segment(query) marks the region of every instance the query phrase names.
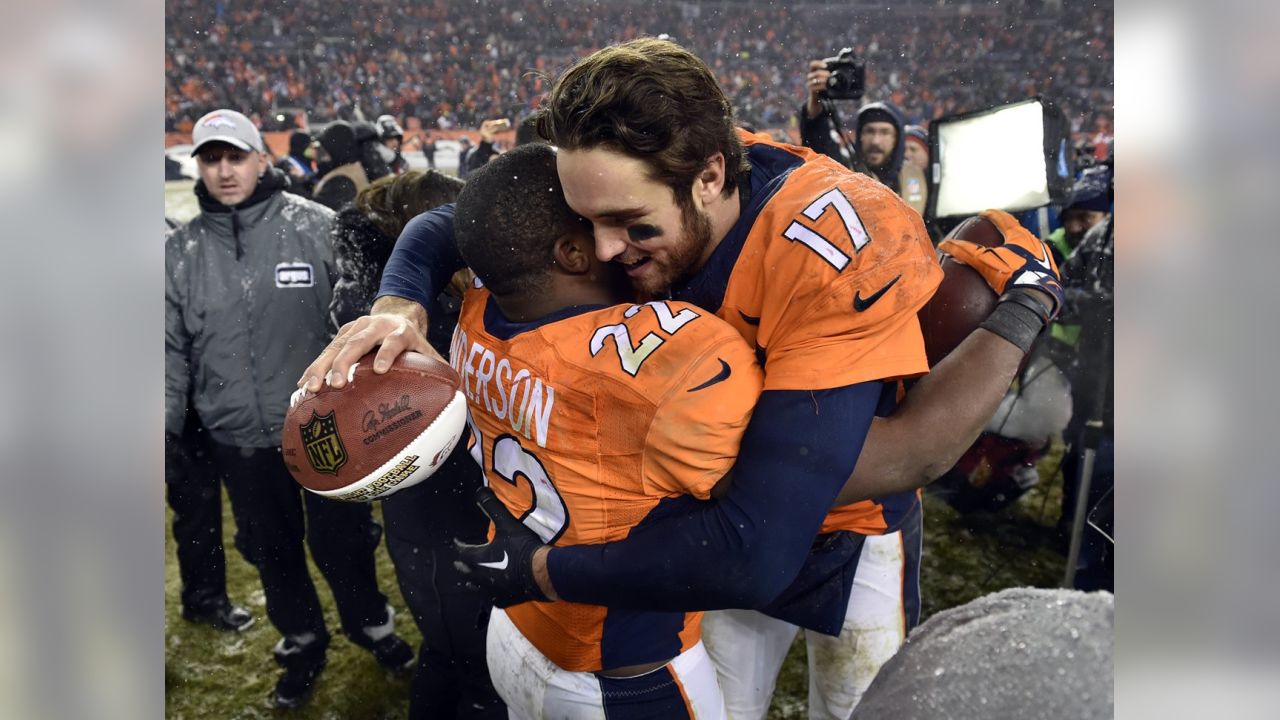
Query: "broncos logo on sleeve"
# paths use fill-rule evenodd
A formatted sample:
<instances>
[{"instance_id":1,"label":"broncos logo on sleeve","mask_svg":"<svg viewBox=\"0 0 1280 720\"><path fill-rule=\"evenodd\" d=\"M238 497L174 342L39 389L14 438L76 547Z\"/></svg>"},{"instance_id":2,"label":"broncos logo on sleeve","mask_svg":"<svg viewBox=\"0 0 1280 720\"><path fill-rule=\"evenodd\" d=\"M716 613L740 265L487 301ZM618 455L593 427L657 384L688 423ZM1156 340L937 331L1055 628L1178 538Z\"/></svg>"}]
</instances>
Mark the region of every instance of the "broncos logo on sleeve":
<instances>
[{"instance_id":1,"label":"broncos logo on sleeve","mask_svg":"<svg viewBox=\"0 0 1280 720\"><path fill-rule=\"evenodd\" d=\"M624 538L666 498L690 495L704 500L733 464L763 380L752 350L732 328L704 310L679 302L569 309L534 323L515 324L506 320L485 289L467 291L450 358L463 380L473 434L472 455L484 470L486 482L509 509L546 542L561 545L598 544ZM654 613L562 602L527 603L507 609L512 622L542 653L567 671L596 671L668 659L693 646L699 639L701 613Z\"/></svg>"}]
</instances>

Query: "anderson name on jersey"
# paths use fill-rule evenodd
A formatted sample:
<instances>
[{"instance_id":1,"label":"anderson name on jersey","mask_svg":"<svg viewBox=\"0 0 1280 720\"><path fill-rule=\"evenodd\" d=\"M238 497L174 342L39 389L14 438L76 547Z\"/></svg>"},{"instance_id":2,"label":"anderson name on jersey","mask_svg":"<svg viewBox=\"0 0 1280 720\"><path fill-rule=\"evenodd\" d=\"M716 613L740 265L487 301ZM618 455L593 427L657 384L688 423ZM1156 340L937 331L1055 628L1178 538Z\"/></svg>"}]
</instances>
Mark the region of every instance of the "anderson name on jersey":
<instances>
[{"instance_id":1,"label":"anderson name on jersey","mask_svg":"<svg viewBox=\"0 0 1280 720\"><path fill-rule=\"evenodd\" d=\"M703 500L732 466L763 382L754 352L735 330L708 312L684 303L659 301L640 305L572 307L531 323L508 322L484 288L468 290L451 351L451 362L463 380L473 432L472 455L485 471L486 481L508 508L547 543L562 545L600 544L643 531L645 520L666 501L690 495ZM653 612L562 602L521 604L506 611L515 625L542 653L567 671L598 671L671 659L698 642L701 613Z\"/></svg>"}]
</instances>

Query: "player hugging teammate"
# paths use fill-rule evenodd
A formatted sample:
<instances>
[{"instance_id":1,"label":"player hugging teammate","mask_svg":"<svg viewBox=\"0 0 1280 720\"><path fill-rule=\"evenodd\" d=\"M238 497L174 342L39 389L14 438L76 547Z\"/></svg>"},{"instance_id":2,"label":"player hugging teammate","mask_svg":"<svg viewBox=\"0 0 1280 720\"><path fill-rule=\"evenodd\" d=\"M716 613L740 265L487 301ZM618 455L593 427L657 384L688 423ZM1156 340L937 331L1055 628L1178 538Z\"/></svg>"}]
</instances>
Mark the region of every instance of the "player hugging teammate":
<instances>
[{"instance_id":1,"label":"player hugging teammate","mask_svg":"<svg viewBox=\"0 0 1280 720\"><path fill-rule=\"evenodd\" d=\"M538 129L559 151L536 150L509 161L541 160L541 172L478 173L459 202L407 227L387 268L374 314L349 324L300 381L316 387L331 368L337 386L351 363L380 342L377 370L405 349L427 353L424 304L465 260L486 283L470 293L459 328L495 354L454 359L474 388L506 359L555 388L545 445L513 432L487 393L471 397L475 455L494 489L480 500L495 524L490 544L462 549L462 564L502 608L489 629L489 662L496 686L517 717L699 717L763 717L782 658L800 626L808 630L812 657L846 656L852 663L814 663L809 706L813 717L847 717L880 665L896 650L918 613L919 488L948 468L972 441L1004 395L1026 350L1061 304L1057 272L1043 244L1014 224L1001 224L1006 244L990 251L952 240L941 246L981 272L1002 299L980 329L929 372L916 315L942 276L920 217L884 186L813 153L735 129L728 101L703 62L673 43L645 38L598 51L560 77L546 99ZM708 611L702 634L715 671L711 675L698 639L698 611ZM557 203L562 189L567 206L590 223L591 234ZM631 282L630 293L614 292L619 271ZM900 381L926 374L906 396ZM633 296L657 302L616 306Z\"/></svg>"}]
</instances>

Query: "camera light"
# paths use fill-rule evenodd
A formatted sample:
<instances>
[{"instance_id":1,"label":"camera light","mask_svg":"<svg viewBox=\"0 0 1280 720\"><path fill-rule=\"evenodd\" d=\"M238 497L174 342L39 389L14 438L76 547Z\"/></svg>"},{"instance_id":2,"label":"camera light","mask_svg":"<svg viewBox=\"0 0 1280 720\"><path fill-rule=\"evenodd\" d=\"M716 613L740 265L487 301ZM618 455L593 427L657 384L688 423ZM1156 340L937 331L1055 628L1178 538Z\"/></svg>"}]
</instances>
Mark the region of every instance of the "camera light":
<instances>
[{"instance_id":1,"label":"camera light","mask_svg":"<svg viewBox=\"0 0 1280 720\"><path fill-rule=\"evenodd\" d=\"M949 217L975 214L987 208L998 208L1013 212L1034 208L1061 201L1061 188L1070 186L1070 166L1057 149L1062 145L1056 136L1046 143L1046 134L1057 135L1059 112L1037 98L984 111L936 120L931 127L930 204L932 217Z\"/></svg>"}]
</instances>

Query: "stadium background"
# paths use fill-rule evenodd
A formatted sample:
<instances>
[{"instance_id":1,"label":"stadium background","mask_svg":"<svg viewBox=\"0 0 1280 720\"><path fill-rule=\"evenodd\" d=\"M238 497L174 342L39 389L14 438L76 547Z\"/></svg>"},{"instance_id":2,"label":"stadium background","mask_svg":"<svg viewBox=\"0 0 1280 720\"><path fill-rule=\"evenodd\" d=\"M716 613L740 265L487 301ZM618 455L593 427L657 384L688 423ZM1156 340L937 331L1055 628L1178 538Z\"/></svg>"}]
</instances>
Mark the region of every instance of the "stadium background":
<instances>
[{"instance_id":1,"label":"stadium background","mask_svg":"<svg viewBox=\"0 0 1280 720\"><path fill-rule=\"evenodd\" d=\"M409 132L436 140L439 169L456 169L457 139L465 134L477 141L479 121L495 116L518 120L534 107L549 78L573 59L604 45L642 35L667 33L708 61L733 100L740 121L793 139L806 62L849 46L868 60L867 101L887 100L901 107L912 123L1040 94L1055 98L1068 111L1077 147L1085 154L1110 141L1113 106L1111 4L1082 2L895 2L892 8L852 3L682 2L580 2L576 0L396 3L378 0L357 3L169 0L165 13L165 147L185 163L192 120L217 107L235 107L253 116L278 154L285 149L288 129L301 118L313 126L337 119L372 119L381 113L394 113ZM1004 513L961 517L940 501L927 499L923 582L925 615L1001 588L1016 585L1052 586L1060 579L1063 560L1049 534L1058 516L1060 485L1057 448L1040 463L1041 484ZM247 602L260 621L248 633L230 637L180 620L172 536L166 538L165 688L167 717L270 717L263 703L276 671L266 659L275 634L265 621L262 594L254 572L233 552L228 554L228 584L232 597ZM405 683L387 678L367 656L343 640L334 640L329 668L301 718L402 718L406 700ZM804 717L806 687L803 646L798 643L786 663L770 717ZM183 221L197 211L189 180L166 183L165 215ZM380 579L397 608L407 640L418 641L384 550L379 550ZM326 587L319 586L333 626L338 625ZM405 155L418 168L428 164L420 152ZM233 532L228 510L226 538Z\"/></svg>"},{"instance_id":2,"label":"stadium background","mask_svg":"<svg viewBox=\"0 0 1280 720\"><path fill-rule=\"evenodd\" d=\"M902 109L909 123L926 124L931 118L1045 94L1066 108L1079 144L1110 133L1113 99L1113 14L1111 3L1050 0L963 2L913 0L883 4L832 2L629 2L566 0L509 0L407 3L378 0L344 3L321 0L275 3L258 0L169 0L166 4L165 104L166 147L187 142L194 119L217 107L235 107L256 120L277 155L287 149L287 133L302 117L312 124L396 115L411 136L422 133L451 142L464 133L476 141L481 120L503 116L516 121L530 112L554 75L572 60L605 45L648 34L667 34L706 60L733 101L739 122L796 139L794 112L804 97L804 67L809 59L828 57L846 45L867 60L867 101L890 101Z\"/></svg>"}]
</instances>

